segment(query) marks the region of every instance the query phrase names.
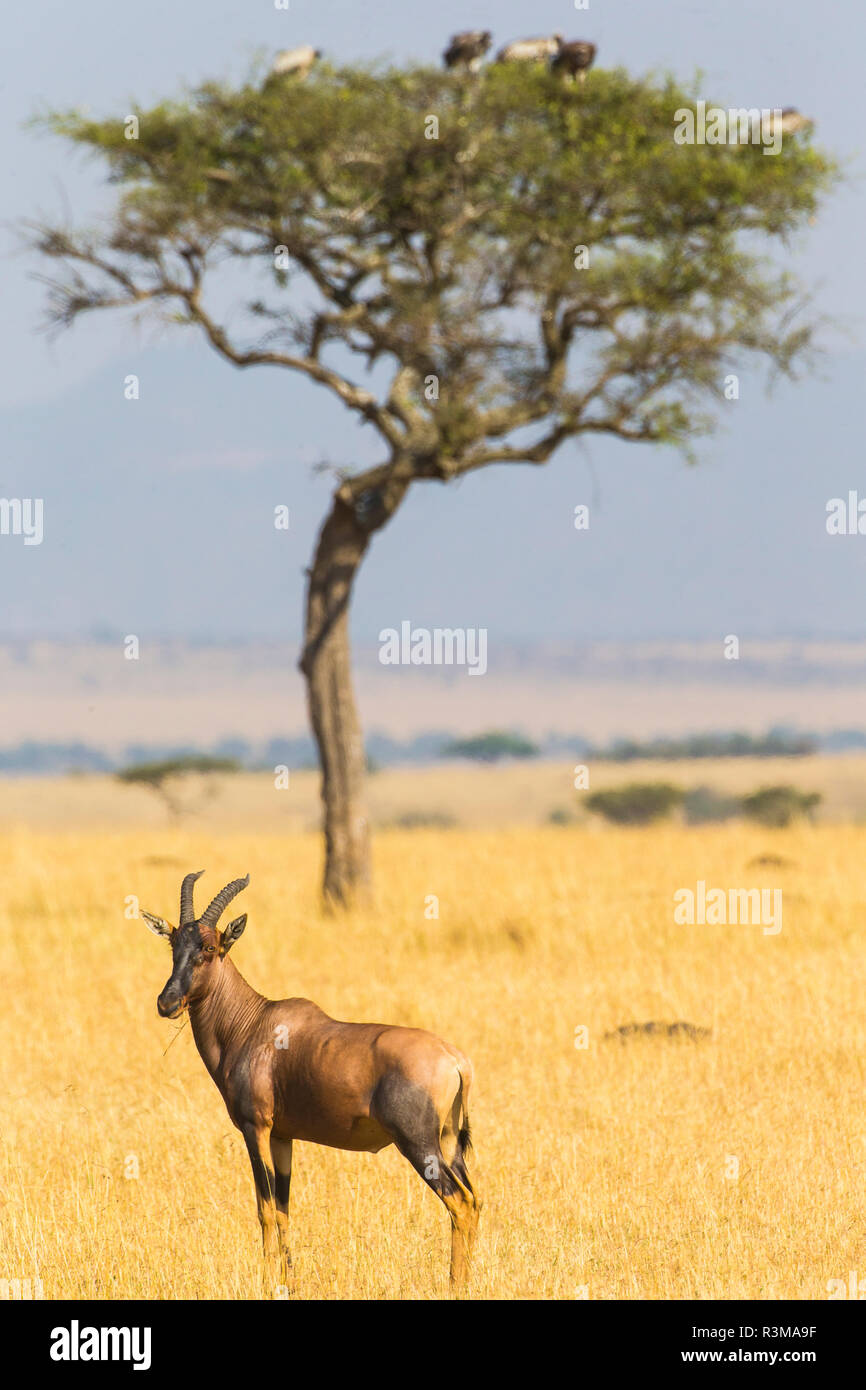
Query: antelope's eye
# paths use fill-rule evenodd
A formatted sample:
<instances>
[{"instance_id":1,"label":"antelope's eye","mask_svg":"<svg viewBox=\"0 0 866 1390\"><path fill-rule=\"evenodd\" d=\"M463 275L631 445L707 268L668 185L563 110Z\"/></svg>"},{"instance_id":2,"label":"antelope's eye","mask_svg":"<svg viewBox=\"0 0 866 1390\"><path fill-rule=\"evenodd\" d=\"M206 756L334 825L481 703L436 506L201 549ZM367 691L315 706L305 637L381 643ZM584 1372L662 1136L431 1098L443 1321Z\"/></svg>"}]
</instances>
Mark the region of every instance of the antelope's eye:
<instances>
[{"instance_id":1,"label":"antelope's eye","mask_svg":"<svg viewBox=\"0 0 866 1390\"><path fill-rule=\"evenodd\" d=\"M207 945L203 948L205 955L212 956L215 952L215 947L212 945Z\"/></svg>"}]
</instances>

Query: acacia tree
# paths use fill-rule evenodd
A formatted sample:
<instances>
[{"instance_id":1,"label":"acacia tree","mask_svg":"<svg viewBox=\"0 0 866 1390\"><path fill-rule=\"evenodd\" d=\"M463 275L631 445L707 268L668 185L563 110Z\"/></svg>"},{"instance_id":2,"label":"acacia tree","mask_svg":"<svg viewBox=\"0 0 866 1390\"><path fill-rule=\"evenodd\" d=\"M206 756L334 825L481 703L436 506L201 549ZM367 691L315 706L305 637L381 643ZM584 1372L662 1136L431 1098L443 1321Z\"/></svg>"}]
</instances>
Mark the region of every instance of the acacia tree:
<instances>
[{"instance_id":1,"label":"acacia tree","mask_svg":"<svg viewBox=\"0 0 866 1390\"><path fill-rule=\"evenodd\" d=\"M115 773L117 780L127 785L146 787L153 791L166 807L170 819L177 823L188 808L181 793L184 785L193 782L195 805L203 799L209 800L216 796L219 789L214 776L220 773L238 773L241 769L237 760L206 755L184 755L166 760L134 764Z\"/></svg>"},{"instance_id":2,"label":"acacia tree","mask_svg":"<svg viewBox=\"0 0 866 1390\"><path fill-rule=\"evenodd\" d=\"M96 231L41 225L32 234L39 251L63 264L50 283L50 313L60 326L98 308L148 309L200 330L213 349L235 367L273 366L298 372L328 390L378 436L382 459L373 467L343 469L319 536L308 580L302 668L322 769L326 843L325 896L341 902L369 880L362 738L351 681L348 612L353 583L372 536L392 519L413 483L447 482L493 464L545 464L567 440L590 435L685 447L711 425L725 372L751 354L789 373L810 345L813 328L795 318L798 287L762 256L812 215L833 168L805 136L787 137L780 155L767 157L761 145L687 146L674 143L675 112L695 99L668 80L633 79L623 71L592 71L584 88L563 84L544 69L494 64L475 77L419 67L368 70L320 66L307 81L250 81L239 89L208 82L181 100L135 111L135 121L53 113L42 124L102 158L120 192L108 226ZM233 267L246 278L244 308L228 315L214 304Z\"/></svg>"}]
</instances>

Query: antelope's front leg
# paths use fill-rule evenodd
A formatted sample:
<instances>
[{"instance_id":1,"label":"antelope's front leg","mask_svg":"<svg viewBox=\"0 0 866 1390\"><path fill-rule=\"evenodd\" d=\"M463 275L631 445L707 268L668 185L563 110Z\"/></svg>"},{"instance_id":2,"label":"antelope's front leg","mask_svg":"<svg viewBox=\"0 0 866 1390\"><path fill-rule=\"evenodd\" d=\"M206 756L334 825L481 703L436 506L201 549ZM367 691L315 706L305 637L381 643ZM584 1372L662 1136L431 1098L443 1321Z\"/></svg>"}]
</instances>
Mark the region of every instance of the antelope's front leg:
<instances>
[{"instance_id":1,"label":"antelope's front leg","mask_svg":"<svg viewBox=\"0 0 866 1390\"><path fill-rule=\"evenodd\" d=\"M278 1140L272 1135L270 1141L270 1146L275 1175L275 1192L276 1220L280 1251L280 1280L289 1293L295 1293L296 1287L289 1244L288 1217L292 1164L292 1140Z\"/></svg>"},{"instance_id":2,"label":"antelope's front leg","mask_svg":"<svg viewBox=\"0 0 866 1390\"><path fill-rule=\"evenodd\" d=\"M276 1185L270 1149L270 1130L248 1126L242 1129L251 1163L256 1191L258 1214L262 1232L264 1262L263 1271L263 1292L265 1297L272 1297L279 1282L279 1243L275 1205Z\"/></svg>"}]
</instances>

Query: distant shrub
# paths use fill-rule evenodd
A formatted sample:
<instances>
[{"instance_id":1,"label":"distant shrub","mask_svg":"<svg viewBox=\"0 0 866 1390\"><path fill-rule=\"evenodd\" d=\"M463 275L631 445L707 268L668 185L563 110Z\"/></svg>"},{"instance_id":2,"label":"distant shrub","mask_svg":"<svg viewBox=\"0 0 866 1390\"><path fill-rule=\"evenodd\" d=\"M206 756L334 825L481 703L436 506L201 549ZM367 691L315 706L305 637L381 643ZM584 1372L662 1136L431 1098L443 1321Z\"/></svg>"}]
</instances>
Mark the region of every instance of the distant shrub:
<instances>
[{"instance_id":1,"label":"distant shrub","mask_svg":"<svg viewBox=\"0 0 866 1390\"><path fill-rule=\"evenodd\" d=\"M686 822L693 825L722 822L742 814L742 801L738 798L720 793L707 786L701 786L690 790L683 797L683 809Z\"/></svg>"},{"instance_id":2,"label":"distant shrub","mask_svg":"<svg viewBox=\"0 0 866 1390\"><path fill-rule=\"evenodd\" d=\"M696 1042L709 1038L712 1029L681 1020L670 1023L654 1021L624 1024L603 1034L603 1041L618 1041L622 1043L632 1040L650 1037Z\"/></svg>"},{"instance_id":3,"label":"distant shrub","mask_svg":"<svg viewBox=\"0 0 866 1390\"><path fill-rule=\"evenodd\" d=\"M186 809L180 797L180 789L187 778L193 774L206 777L209 788L208 796L214 795L216 788L211 779L214 774L240 772L240 765L236 759L209 755L190 754L159 761L138 763L119 771L115 774L117 780L127 784L147 787L159 796L172 818L179 818Z\"/></svg>"},{"instance_id":4,"label":"distant shrub","mask_svg":"<svg viewBox=\"0 0 866 1390\"><path fill-rule=\"evenodd\" d=\"M521 735L513 732L493 730L472 737L450 741L440 751L440 757L461 757L487 762L493 762L505 758L533 758L539 756L540 748Z\"/></svg>"},{"instance_id":5,"label":"distant shrub","mask_svg":"<svg viewBox=\"0 0 866 1390\"><path fill-rule=\"evenodd\" d=\"M746 816L764 826L778 828L783 828L799 817L812 818L812 814L822 800L821 793L803 793L789 784L763 788L742 799L742 808Z\"/></svg>"},{"instance_id":6,"label":"distant shrub","mask_svg":"<svg viewBox=\"0 0 866 1390\"><path fill-rule=\"evenodd\" d=\"M388 824L395 828L406 829L437 828L452 828L458 824L457 818L447 812L415 810L411 810L401 814Z\"/></svg>"},{"instance_id":7,"label":"distant shrub","mask_svg":"<svg viewBox=\"0 0 866 1390\"><path fill-rule=\"evenodd\" d=\"M590 749L588 756L596 761L671 760L714 758L763 757L801 757L815 752L818 744L812 736L800 735L774 730L765 735L757 736L741 732L697 734L683 738L657 738L641 742L627 739L615 740L607 749Z\"/></svg>"},{"instance_id":8,"label":"distant shrub","mask_svg":"<svg viewBox=\"0 0 866 1390\"><path fill-rule=\"evenodd\" d=\"M573 812L563 807L555 807L548 813L547 820L547 824L560 826L569 825L573 825L577 819Z\"/></svg>"},{"instance_id":9,"label":"distant shrub","mask_svg":"<svg viewBox=\"0 0 866 1390\"><path fill-rule=\"evenodd\" d=\"M684 794L680 788L668 783L635 783L593 793L586 801L587 808L614 823L622 825L646 825L666 817L683 802Z\"/></svg>"},{"instance_id":10,"label":"distant shrub","mask_svg":"<svg viewBox=\"0 0 866 1390\"><path fill-rule=\"evenodd\" d=\"M241 769L236 759L218 757L207 755L189 755L161 761L137 764L116 773L117 779L126 783L147 785L153 787L157 787L169 778L190 774L233 773Z\"/></svg>"}]
</instances>

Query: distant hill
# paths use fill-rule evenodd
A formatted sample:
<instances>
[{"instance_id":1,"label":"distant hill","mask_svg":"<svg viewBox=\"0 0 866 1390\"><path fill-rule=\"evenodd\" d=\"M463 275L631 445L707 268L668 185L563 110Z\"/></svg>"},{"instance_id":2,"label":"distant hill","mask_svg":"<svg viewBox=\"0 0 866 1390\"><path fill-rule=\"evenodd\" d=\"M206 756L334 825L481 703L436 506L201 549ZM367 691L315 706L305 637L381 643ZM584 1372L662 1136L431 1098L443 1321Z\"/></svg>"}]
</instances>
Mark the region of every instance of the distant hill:
<instances>
[{"instance_id":1,"label":"distant hill","mask_svg":"<svg viewBox=\"0 0 866 1390\"><path fill-rule=\"evenodd\" d=\"M377 763L433 760L446 740L465 740L489 729L512 730L551 756L592 753L596 758L629 757L625 745L656 746L658 758L678 756L674 749L690 745L688 756L702 756L699 745L705 738L811 738L831 752L866 747L866 642L741 641L739 660L725 660L722 640L624 643L518 643L488 632L486 675L474 679L454 666L385 666L378 660L377 634L355 636L355 681L369 753ZM297 651L279 643L224 644L141 637L139 660L125 660L122 637L77 642L0 640L0 688L4 694L0 771L110 770L131 761L198 753L297 766L312 762L304 685L297 668Z\"/></svg>"}]
</instances>

